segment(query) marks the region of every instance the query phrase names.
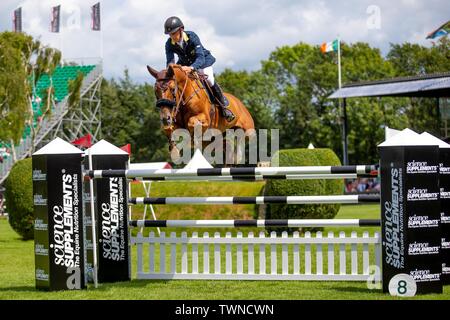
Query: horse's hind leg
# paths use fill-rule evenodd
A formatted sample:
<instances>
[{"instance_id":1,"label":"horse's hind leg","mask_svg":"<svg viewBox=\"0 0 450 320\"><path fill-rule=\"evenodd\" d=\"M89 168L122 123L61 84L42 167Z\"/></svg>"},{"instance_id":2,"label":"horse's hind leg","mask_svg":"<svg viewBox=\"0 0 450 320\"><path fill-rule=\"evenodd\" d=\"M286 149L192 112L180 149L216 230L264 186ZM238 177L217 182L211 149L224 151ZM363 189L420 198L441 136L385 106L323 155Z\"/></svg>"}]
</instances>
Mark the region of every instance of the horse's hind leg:
<instances>
[{"instance_id":1,"label":"horse's hind leg","mask_svg":"<svg viewBox=\"0 0 450 320\"><path fill-rule=\"evenodd\" d=\"M225 133L223 133L223 140L224 160L225 160L224 163L225 167L231 166L234 165L235 161L234 152L234 145L230 139L227 139Z\"/></svg>"}]
</instances>

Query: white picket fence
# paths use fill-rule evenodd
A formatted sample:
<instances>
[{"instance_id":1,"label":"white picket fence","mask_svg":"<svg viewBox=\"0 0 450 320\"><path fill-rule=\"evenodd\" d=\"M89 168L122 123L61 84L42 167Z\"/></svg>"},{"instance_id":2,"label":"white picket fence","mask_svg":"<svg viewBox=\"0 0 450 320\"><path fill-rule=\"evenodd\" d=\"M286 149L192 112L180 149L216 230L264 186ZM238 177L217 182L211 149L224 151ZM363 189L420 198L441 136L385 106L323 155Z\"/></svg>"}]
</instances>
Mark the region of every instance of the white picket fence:
<instances>
[{"instance_id":1,"label":"white picket fence","mask_svg":"<svg viewBox=\"0 0 450 320\"><path fill-rule=\"evenodd\" d=\"M160 236L155 236L154 232L150 232L147 238L140 233L131 238L132 244L137 244L137 279L192 279L215 280L284 280L377 281L381 281L381 239L378 231L371 236L365 231L360 238L355 230L348 238L343 230L337 236L331 231L324 238L321 232L316 232L314 238L308 231L301 237L297 231L290 236L285 231L279 238L274 231L267 238L264 232L260 232L258 238L250 231L245 238L240 231L233 237L229 231L223 238L218 231L211 238L206 231L201 238L196 231L189 238L186 232L182 232L179 238L174 231L168 238L163 231ZM378 266L371 271L369 266ZM144 247L148 247L147 253L144 252Z\"/></svg>"}]
</instances>

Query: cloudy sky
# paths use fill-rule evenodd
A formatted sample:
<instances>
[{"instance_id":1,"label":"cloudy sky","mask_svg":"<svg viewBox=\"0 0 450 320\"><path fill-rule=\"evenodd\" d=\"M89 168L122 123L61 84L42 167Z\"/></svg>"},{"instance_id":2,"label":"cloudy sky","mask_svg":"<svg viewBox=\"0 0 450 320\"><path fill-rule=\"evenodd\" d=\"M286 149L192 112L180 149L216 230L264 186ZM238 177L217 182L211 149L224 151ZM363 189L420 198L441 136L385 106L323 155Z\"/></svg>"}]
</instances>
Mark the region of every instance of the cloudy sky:
<instances>
[{"instance_id":1,"label":"cloudy sky","mask_svg":"<svg viewBox=\"0 0 450 320\"><path fill-rule=\"evenodd\" d=\"M199 35L205 47L210 50L217 59L215 70L219 72L225 68L253 70L260 68L260 61L267 58L276 47L295 44L301 41L316 45L335 39L339 34L343 41L350 42L363 41L381 49L384 55L389 49L389 43L413 42L428 46L432 43L425 39L428 33L450 19L449 0L347 0L343 1L299 0L226 0L219 1L203 0L105 0L101 1L102 32L90 30L90 7L99 0L0 0L0 31L12 30L12 15L15 8L22 7L24 31L40 39L44 43L62 49L64 59L72 60L82 58L87 61L103 55L104 73L107 78L121 76L125 67L129 68L131 77L138 82L154 82L147 75L144 65L148 64L158 69L165 67L165 63L163 23L168 16L177 15L183 20L187 30L193 30ZM60 5L62 12L62 32L57 34L49 32L51 6Z\"/></svg>"}]
</instances>

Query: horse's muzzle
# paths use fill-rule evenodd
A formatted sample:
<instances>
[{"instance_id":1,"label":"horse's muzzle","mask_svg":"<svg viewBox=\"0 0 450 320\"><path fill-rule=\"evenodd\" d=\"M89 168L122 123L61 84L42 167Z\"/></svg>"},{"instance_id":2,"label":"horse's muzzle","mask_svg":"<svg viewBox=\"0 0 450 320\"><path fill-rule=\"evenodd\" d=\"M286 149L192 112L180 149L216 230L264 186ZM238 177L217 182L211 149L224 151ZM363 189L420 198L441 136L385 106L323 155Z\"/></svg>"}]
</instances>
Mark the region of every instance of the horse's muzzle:
<instances>
[{"instance_id":1,"label":"horse's muzzle","mask_svg":"<svg viewBox=\"0 0 450 320\"><path fill-rule=\"evenodd\" d=\"M170 128L173 124L172 118L169 114L168 116L161 119L162 124L164 128Z\"/></svg>"}]
</instances>

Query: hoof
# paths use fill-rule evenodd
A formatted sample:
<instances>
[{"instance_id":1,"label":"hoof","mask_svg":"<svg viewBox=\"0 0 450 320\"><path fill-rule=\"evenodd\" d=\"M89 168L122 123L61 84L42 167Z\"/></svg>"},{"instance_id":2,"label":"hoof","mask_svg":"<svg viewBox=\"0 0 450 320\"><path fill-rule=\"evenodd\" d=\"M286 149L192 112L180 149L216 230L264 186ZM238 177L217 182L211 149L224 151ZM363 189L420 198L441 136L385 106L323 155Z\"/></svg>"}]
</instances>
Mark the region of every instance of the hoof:
<instances>
[{"instance_id":1,"label":"hoof","mask_svg":"<svg viewBox=\"0 0 450 320\"><path fill-rule=\"evenodd\" d=\"M230 110L226 109L225 109L223 113L223 117L229 122L232 122L235 118L235 116Z\"/></svg>"}]
</instances>

